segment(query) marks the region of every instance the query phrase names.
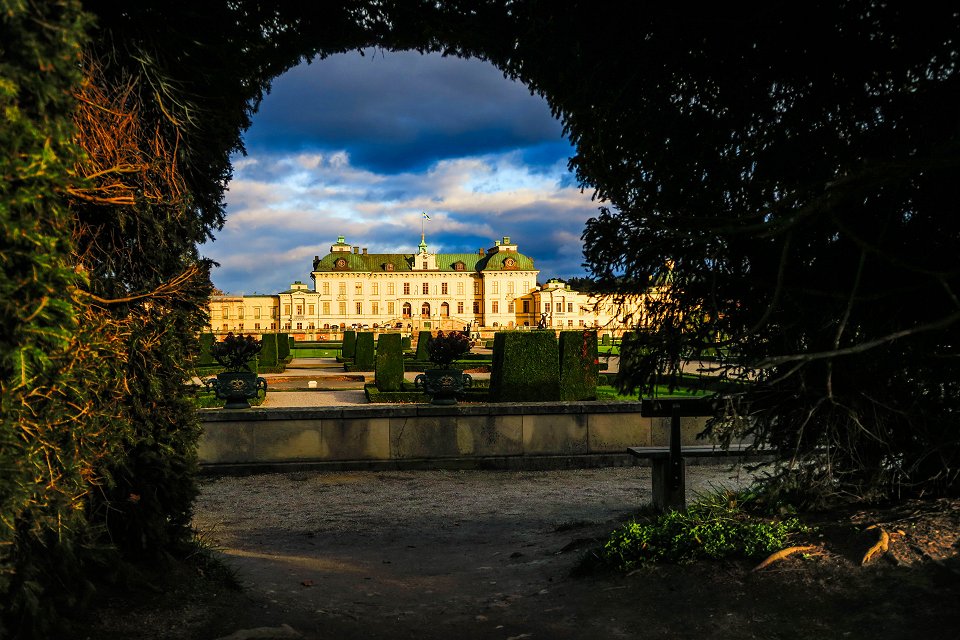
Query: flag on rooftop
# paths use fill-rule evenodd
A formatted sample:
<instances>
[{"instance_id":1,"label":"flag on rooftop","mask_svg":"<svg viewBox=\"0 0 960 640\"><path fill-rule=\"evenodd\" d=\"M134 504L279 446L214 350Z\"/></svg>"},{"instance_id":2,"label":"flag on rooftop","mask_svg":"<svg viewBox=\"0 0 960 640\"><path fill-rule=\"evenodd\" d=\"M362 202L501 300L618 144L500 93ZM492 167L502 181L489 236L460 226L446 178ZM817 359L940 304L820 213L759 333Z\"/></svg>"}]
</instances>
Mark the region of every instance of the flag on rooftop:
<instances>
[{"instance_id":1,"label":"flag on rooftop","mask_svg":"<svg viewBox=\"0 0 960 640\"><path fill-rule=\"evenodd\" d=\"M427 220L431 220L430 219L429 215L425 212L422 212L422 215L423 219Z\"/></svg>"}]
</instances>

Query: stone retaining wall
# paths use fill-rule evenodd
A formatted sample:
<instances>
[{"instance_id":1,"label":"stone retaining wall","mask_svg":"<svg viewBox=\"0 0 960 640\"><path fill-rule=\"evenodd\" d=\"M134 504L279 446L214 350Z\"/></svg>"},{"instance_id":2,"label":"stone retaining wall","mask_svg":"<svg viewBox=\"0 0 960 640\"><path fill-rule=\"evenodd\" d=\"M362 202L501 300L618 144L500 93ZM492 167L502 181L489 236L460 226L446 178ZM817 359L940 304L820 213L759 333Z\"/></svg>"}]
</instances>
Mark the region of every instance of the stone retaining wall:
<instances>
[{"instance_id":1,"label":"stone retaining wall","mask_svg":"<svg viewBox=\"0 0 960 640\"><path fill-rule=\"evenodd\" d=\"M571 456L623 454L629 446L668 446L669 418L643 418L638 402L553 402L443 406L423 405L370 405L293 409L200 410L203 432L199 453L202 465L249 465L287 463L399 462L429 459L475 459L532 456ZM683 444L704 444L694 439L706 421L702 418L683 419Z\"/></svg>"}]
</instances>

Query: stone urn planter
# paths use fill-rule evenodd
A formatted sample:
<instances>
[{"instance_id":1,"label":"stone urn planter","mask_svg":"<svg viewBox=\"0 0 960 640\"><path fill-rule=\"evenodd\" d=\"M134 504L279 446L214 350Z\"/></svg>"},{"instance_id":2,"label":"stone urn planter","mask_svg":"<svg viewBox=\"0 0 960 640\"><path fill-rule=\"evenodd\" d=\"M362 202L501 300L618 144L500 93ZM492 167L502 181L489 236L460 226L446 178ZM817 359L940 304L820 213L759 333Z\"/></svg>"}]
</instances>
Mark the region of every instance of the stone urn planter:
<instances>
[{"instance_id":1,"label":"stone urn planter","mask_svg":"<svg viewBox=\"0 0 960 640\"><path fill-rule=\"evenodd\" d=\"M251 408L249 400L257 397L260 389L267 390L267 383L265 379L250 371L226 371L219 374L214 378L208 379L205 383L208 388L214 391L217 397L226 401L224 409L242 409Z\"/></svg>"},{"instance_id":2,"label":"stone urn planter","mask_svg":"<svg viewBox=\"0 0 960 640\"><path fill-rule=\"evenodd\" d=\"M422 391L431 397L431 405L455 405L465 389L471 388L472 382L472 377L458 369L437 369L428 370L417 376L414 381L417 389Z\"/></svg>"},{"instance_id":3,"label":"stone urn planter","mask_svg":"<svg viewBox=\"0 0 960 640\"><path fill-rule=\"evenodd\" d=\"M430 339L427 346L428 357L437 367L426 371L415 378L415 387L431 397L431 405L456 405L461 394L472 385L472 376L450 366L455 360L471 350L469 339L465 334L458 332L450 332L445 335L441 330L436 336Z\"/></svg>"},{"instance_id":4,"label":"stone urn planter","mask_svg":"<svg viewBox=\"0 0 960 640\"><path fill-rule=\"evenodd\" d=\"M267 381L249 369L250 363L262 349L262 343L251 336L235 335L229 332L224 341L212 344L210 351L214 359L226 368L225 372L218 373L216 378L207 379L204 384L215 393L217 397L226 401L224 409L247 409L251 407L249 400L256 397L261 388L266 393Z\"/></svg>"}]
</instances>

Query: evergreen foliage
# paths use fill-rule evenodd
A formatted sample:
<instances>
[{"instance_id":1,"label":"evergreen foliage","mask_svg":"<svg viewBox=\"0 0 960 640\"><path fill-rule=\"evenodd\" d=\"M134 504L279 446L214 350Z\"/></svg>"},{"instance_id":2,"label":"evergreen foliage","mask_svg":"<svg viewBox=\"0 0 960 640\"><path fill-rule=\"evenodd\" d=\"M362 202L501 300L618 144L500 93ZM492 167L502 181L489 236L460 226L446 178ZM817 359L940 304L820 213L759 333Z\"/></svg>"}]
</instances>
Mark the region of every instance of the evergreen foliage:
<instances>
[{"instance_id":1,"label":"evergreen foliage","mask_svg":"<svg viewBox=\"0 0 960 640\"><path fill-rule=\"evenodd\" d=\"M277 342L278 360L279 364L286 364L291 353L291 342L292 338L286 333L277 333Z\"/></svg>"},{"instance_id":2,"label":"evergreen foliage","mask_svg":"<svg viewBox=\"0 0 960 640\"><path fill-rule=\"evenodd\" d=\"M359 332L356 337L356 341L354 363L353 371L374 371L375 367L375 351L374 334L371 332Z\"/></svg>"},{"instance_id":3,"label":"evergreen foliage","mask_svg":"<svg viewBox=\"0 0 960 640\"><path fill-rule=\"evenodd\" d=\"M405 336L407 335L403 336L402 335L401 344L402 351L408 351L412 349L412 340L411 336Z\"/></svg>"},{"instance_id":4,"label":"evergreen foliage","mask_svg":"<svg viewBox=\"0 0 960 640\"><path fill-rule=\"evenodd\" d=\"M355 357L356 345L356 332L353 330L344 330L341 355L344 360L351 360Z\"/></svg>"},{"instance_id":5,"label":"evergreen foliage","mask_svg":"<svg viewBox=\"0 0 960 640\"><path fill-rule=\"evenodd\" d=\"M559 341L559 350L560 400L569 401L597 400L598 367L597 334L592 330L584 331L561 331Z\"/></svg>"},{"instance_id":6,"label":"evergreen foliage","mask_svg":"<svg viewBox=\"0 0 960 640\"><path fill-rule=\"evenodd\" d=\"M214 365L216 364L210 350L215 341L215 336L211 333L204 332L200 334L199 350L200 354L196 364L202 367Z\"/></svg>"},{"instance_id":7,"label":"evergreen foliage","mask_svg":"<svg viewBox=\"0 0 960 640\"><path fill-rule=\"evenodd\" d=\"M432 333L429 331L420 331L418 334L416 350L414 359L417 361L429 361L430 357L429 350L429 345L432 338Z\"/></svg>"},{"instance_id":8,"label":"evergreen foliage","mask_svg":"<svg viewBox=\"0 0 960 640\"><path fill-rule=\"evenodd\" d=\"M493 402L514 402L551 401L560 399L559 350L557 339L554 331L530 331L526 332L499 332L495 334L489 398Z\"/></svg>"},{"instance_id":9,"label":"evergreen foliage","mask_svg":"<svg viewBox=\"0 0 960 640\"><path fill-rule=\"evenodd\" d=\"M400 334L394 333L386 333L379 336L376 346L375 373L375 381L377 389L384 392L401 391L404 378L404 366L401 346L402 342Z\"/></svg>"},{"instance_id":10,"label":"evergreen foliage","mask_svg":"<svg viewBox=\"0 0 960 640\"><path fill-rule=\"evenodd\" d=\"M265 369L273 368L278 366L280 362L278 352L278 335L274 333L264 333L262 337L263 348L259 356L259 365Z\"/></svg>"}]
</instances>

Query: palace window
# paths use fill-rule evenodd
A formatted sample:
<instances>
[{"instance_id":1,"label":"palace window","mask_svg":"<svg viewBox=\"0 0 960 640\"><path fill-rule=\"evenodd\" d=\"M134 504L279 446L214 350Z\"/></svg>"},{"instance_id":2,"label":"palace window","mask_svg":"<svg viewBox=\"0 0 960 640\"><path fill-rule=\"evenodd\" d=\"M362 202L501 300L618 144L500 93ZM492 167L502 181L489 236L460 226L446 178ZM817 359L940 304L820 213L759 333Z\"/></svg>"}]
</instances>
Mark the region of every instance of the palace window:
<instances>
[{"instance_id":1,"label":"palace window","mask_svg":"<svg viewBox=\"0 0 960 640\"><path fill-rule=\"evenodd\" d=\"M474 314L479 314L480 312L480 302L478 301L474 301L473 304L473 310Z\"/></svg>"},{"instance_id":2,"label":"palace window","mask_svg":"<svg viewBox=\"0 0 960 640\"><path fill-rule=\"evenodd\" d=\"M379 295L379 283L375 282L371 284L372 292L371 290L372 295Z\"/></svg>"},{"instance_id":3,"label":"palace window","mask_svg":"<svg viewBox=\"0 0 960 640\"><path fill-rule=\"evenodd\" d=\"M260 329L260 323L255 323L254 327L258 332Z\"/></svg>"},{"instance_id":4,"label":"palace window","mask_svg":"<svg viewBox=\"0 0 960 640\"><path fill-rule=\"evenodd\" d=\"M523 290L525 293L530 291L530 282L528 281L523 281L522 286Z\"/></svg>"},{"instance_id":5,"label":"palace window","mask_svg":"<svg viewBox=\"0 0 960 640\"><path fill-rule=\"evenodd\" d=\"M511 302L508 302L508 313L514 313L515 311L515 305L513 301L509 301Z\"/></svg>"},{"instance_id":6,"label":"palace window","mask_svg":"<svg viewBox=\"0 0 960 640\"><path fill-rule=\"evenodd\" d=\"M308 307L308 315L312 316L315 315L315 308L316 308L314 304L309 304Z\"/></svg>"},{"instance_id":7,"label":"palace window","mask_svg":"<svg viewBox=\"0 0 960 640\"><path fill-rule=\"evenodd\" d=\"M322 303L322 311L323 315L330 315L330 302L326 301Z\"/></svg>"},{"instance_id":8,"label":"palace window","mask_svg":"<svg viewBox=\"0 0 960 640\"><path fill-rule=\"evenodd\" d=\"M457 313L459 314L463 314L464 310L464 303L461 301L457 303Z\"/></svg>"},{"instance_id":9,"label":"palace window","mask_svg":"<svg viewBox=\"0 0 960 640\"><path fill-rule=\"evenodd\" d=\"M457 294L459 295L463 295L464 293L464 286L463 282L457 282Z\"/></svg>"},{"instance_id":10,"label":"palace window","mask_svg":"<svg viewBox=\"0 0 960 640\"><path fill-rule=\"evenodd\" d=\"M346 306L346 302L340 302L338 306L339 315L344 316L347 314Z\"/></svg>"},{"instance_id":11,"label":"palace window","mask_svg":"<svg viewBox=\"0 0 960 640\"><path fill-rule=\"evenodd\" d=\"M242 320L244 317L244 308L245 307L241 306L238 309L238 314L237 318Z\"/></svg>"},{"instance_id":12,"label":"palace window","mask_svg":"<svg viewBox=\"0 0 960 640\"><path fill-rule=\"evenodd\" d=\"M387 263L385 266L385 270L390 272L394 271L394 265L391 263Z\"/></svg>"},{"instance_id":13,"label":"palace window","mask_svg":"<svg viewBox=\"0 0 960 640\"><path fill-rule=\"evenodd\" d=\"M322 294L325 295L329 295L330 293L330 283L328 282L323 282L322 285Z\"/></svg>"},{"instance_id":14,"label":"palace window","mask_svg":"<svg viewBox=\"0 0 960 640\"><path fill-rule=\"evenodd\" d=\"M358 315L362 315L362 302L356 302L356 314Z\"/></svg>"},{"instance_id":15,"label":"palace window","mask_svg":"<svg viewBox=\"0 0 960 640\"><path fill-rule=\"evenodd\" d=\"M395 312L395 303L391 301L387 303L387 314L391 316L393 316Z\"/></svg>"},{"instance_id":16,"label":"palace window","mask_svg":"<svg viewBox=\"0 0 960 640\"><path fill-rule=\"evenodd\" d=\"M454 269L457 271L464 271L464 267L465 267L464 263L460 262L458 262L454 264Z\"/></svg>"},{"instance_id":17,"label":"palace window","mask_svg":"<svg viewBox=\"0 0 960 640\"><path fill-rule=\"evenodd\" d=\"M355 285L355 295L363 295L363 286L362 282L356 282Z\"/></svg>"},{"instance_id":18,"label":"palace window","mask_svg":"<svg viewBox=\"0 0 960 640\"><path fill-rule=\"evenodd\" d=\"M227 306L223 306L222 309L222 318L224 319L228 319L229 317L229 309Z\"/></svg>"},{"instance_id":19,"label":"palace window","mask_svg":"<svg viewBox=\"0 0 960 640\"><path fill-rule=\"evenodd\" d=\"M303 314L303 305L301 304L297 304L296 307L296 315L298 316L302 316Z\"/></svg>"},{"instance_id":20,"label":"palace window","mask_svg":"<svg viewBox=\"0 0 960 640\"><path fill-rule=\"evenodd\" d=\"M422 264L422 268L423 270L427 270L428 268L428 264L425 260Z\"/></svg>"},{"instance_id":21,"label":"palace window","mask_svg":"<svg viewBox=\"0 0 960 640\"><path fill-rule=\"evenodd\" d=\"M567 312L569 313L573 313L573 303L567 303Z\"/></svg>"},{"instance_id":22,"label":"palace window","mask_svg":"<svg viewBox=\"0 0 960 640\"><path fill-rule=\"evenodd\" d=\"M573 321L572 319L567 321L567 325L571 327L573 326Z\"/></svg>"},{"instance_id":23,"label":"palace window","mask_svg":"<svg viewBox=\"0 0 960 640\"><path fill-rule=\"evenodd\" d=\"M395 284L391 282L387 284L387 295L395 295Z\"/></svg>"},{"instance_id":24,"label":"palace window","mask_svg":"<svg viewBox=\"0 0 960 640\"><path fill-rule=\"evenodd\" d=\"M556 312L562 312L563 310L563 303L559 302L557 302L556 305Z\"/></svg>"},{"instance_id":25,"label":"palace window","mask_svg":"<svg viewBox=\"0 0 960 640\"><path fill-rule=\"evenodd\" d=\"M410 295L410 283L408 282L404 282L403 285L403 294L406 295Z\"/></svg>"},{"instance_id":26,"label":"palace window","mask_svg":"<svg viewBox=\"0 0 960 640\"><path fill-rule=\"evenodd\" d=\"M374 316L379 314L379 306L377 302L372 302L371 305L371 312Z\"/></svg>"},{"instance_id":27,"label":"palace window","mask_svg":"<svg viewBox=\"0 0 960 640\"><path fill-rule=\"evenodd\" d=\"M515 282L511 281L507 281L507 293L511 294L515 293Z\"/></svg>"},{"instance_id":28,"label":"palace window","mask_svg":"<svg viewBox=\"0 0 960 640\"><path fill-rule=\"evenodd\" d=\"M441 282L441 294L444 295L448 295L448 284L447 282L443 282L442 284Z\"/></svg>"},{"instance_id":29,"label":"palace window","mask_svg":"<svg viewBox=\"0 0 960 640\"><path fill-rule=\"evenodd\" d=\"M261 318L261 307L254 307L254 318L257 319Z\"/></svg>"},{"instance_id":30,"label":"palace window","mask_svg":"<svg viewBox=\"0 0 960 640\"><path fill-rule=\"evenodd\" d=\"M338 285L338 291L339 295L346 295L346 283L342 282L341 281Z\"/></svg>"},{"instance_id":31,"label":"palace window","mask_svg":"<svg viewBox=\"0 0 960 640\"><path fill-rule=\"evenodd\" d=\"M522 303L522 309L523 313L529 313L530 311L530 305L528 300L523 300Z\"/></svg>"},{"instance_id":32,"label":"palace window","mask_svg":"<svg viewBox=\"0 0 960 640\"><path fill-rule=\"evenodd\" d=\"M499 294L499 282L497 281L493 281L492 284L492 294Z\"/></svg>"},{"instance_id":33,"label":"palace window","mask_svg":"<svg viewBox=\"0 0 960 640\"><path fill-rule=\"evenodd\" d=\"M549 302L545 302L544 305L544 312L549 313L550 311L550 304Z\"/></svg>"},{"instance_id":34,"label":"palace window","mask_svg":"<svg viewBox=\"0 0 960 640\"><path fill-rule=\"evenodd\" d=\"M475 279L474 284L474 292L475 296L480 294L480 281Z\"/></svg>"},{"instance_id":35,"label":"palace window","mask_svg":"<svg viewBox=\"0 0 960 640\"><path fill-rule=\"evenodd\" d=\"M499 313L499 305L498 301L492 301L492 313Z\"/></svg>"},{"instance_id":36,"label":"palace window","mask_svg":"<svg viewBox=\"0 0 960 640\"><path fill-rule=\"evenodd\" d=\"M284 304L283 311L285 316L289 316L291 311L291 305L289 304Z\"/></svg>"},{"instance_id":37,"label":"palace window","mask_svg":"<svg viewBox=\"0 0 960 640\"><path fill-rule=\"evenodd\" d=\"M427 282L423 282L425 283L422 283L422 294L424 295L428 295L429 293L429 285Z\"/></svg>"},{"instance_id":38,"label":"palace window","mask_svg":"<svg viewBox=\"0 0 960 640\"><path fill-rule=\"evenodd\" d=\"M303 323L299 322L297 323L296 324L296 329L298 330L302 330L302 324Z\"/></svg>"}]
</instances>

